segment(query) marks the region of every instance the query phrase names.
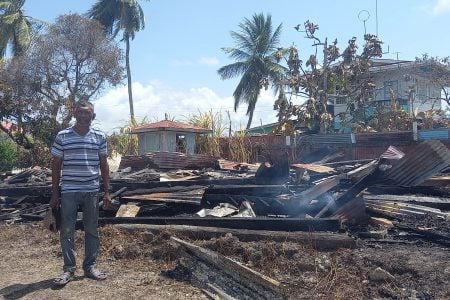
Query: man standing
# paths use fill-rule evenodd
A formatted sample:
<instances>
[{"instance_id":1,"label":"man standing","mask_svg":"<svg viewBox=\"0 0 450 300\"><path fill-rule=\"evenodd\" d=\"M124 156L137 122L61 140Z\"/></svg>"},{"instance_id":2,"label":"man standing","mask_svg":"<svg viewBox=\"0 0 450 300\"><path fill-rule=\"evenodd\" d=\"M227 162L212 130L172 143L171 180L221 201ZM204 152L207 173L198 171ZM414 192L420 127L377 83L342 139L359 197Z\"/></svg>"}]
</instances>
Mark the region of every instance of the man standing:
<instances>
[{"instance_id":1,"label":"man standing","mask_svg":"<svg viewBox=\"0 0 450 300\"><path fill-rule=\"evenodd\" d=\"M103 203L106 208L111 202L109 192L109 167L107 161L107 148L106 137L104 133L91 127L91 123L95 116L93 103L81 99L75 105L74 116L76 120L75 125L59 132L56 137L51 152L53 157L52 168L52 196L50 202L52 209L60 206L61 212L60 241L64 262L63 273L53 281L58 285L64 285L74 279L76 267L74 234L78 207L82 207L85 236L85 256L83 264L84 275L89 278L100 280L106 279L106 274L95 269L96 260L100 244L98 229L98 221L99 203L98 199L99 187L99 167L103 178L104 192ZM61 183L61 203L59 197L59 187Z\"/></svg>"}]
</instances>

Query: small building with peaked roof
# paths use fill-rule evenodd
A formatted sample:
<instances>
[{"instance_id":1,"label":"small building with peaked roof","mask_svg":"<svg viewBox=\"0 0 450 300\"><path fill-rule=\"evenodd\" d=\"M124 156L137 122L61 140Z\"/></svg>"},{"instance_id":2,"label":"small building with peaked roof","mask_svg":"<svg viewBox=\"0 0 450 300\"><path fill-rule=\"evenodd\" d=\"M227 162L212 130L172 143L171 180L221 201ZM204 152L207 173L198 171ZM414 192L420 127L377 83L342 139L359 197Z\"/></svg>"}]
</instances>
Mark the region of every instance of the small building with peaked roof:
<instances>
[{"instance_id":1,"label":"small building with peaked roof","mask_svg":"<svg viewBox=\"0 0 450 300\"><path fill-rule=\"evenodd\" d=\"M144 155L145 153L158 151L169 152L179 152L189 154L195 154L195 138L197 134L205 134L211 132L211 130L176 121L163 120L153 123L151 123L138 126L132 129L131 134L137 134L138 138L138 155Z\"/></svg>"}]
</instances>

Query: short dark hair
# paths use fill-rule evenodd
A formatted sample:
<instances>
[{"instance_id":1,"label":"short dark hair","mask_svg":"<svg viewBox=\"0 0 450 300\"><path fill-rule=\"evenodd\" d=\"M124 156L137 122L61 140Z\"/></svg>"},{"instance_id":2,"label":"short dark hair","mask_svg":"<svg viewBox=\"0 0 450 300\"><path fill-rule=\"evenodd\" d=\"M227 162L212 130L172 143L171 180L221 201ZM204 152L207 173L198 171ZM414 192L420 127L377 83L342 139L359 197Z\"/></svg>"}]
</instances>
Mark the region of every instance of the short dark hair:
<instances>
[{"instance_id":1,"label":"short dark hair","mask_svg":"<svg viewBox=\"0 0 450 300\"><path fill-rule=\"evenodd\" d=\"M75 111L78 108L87 108L92 110L93 111L94 111L94 107L93 103L87 100L83 99L78 101L75 104Z\"/></svg>"}]
</instances>

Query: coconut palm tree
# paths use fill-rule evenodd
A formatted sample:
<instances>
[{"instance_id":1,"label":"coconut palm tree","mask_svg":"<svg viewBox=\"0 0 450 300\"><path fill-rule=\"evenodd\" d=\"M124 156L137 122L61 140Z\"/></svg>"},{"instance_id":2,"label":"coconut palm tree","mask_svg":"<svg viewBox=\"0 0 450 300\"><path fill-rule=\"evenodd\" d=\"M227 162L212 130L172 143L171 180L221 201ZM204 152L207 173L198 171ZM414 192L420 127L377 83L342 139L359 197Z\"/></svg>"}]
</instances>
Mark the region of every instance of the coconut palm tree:
<instances>
[{"instance_id":1,"label":"coconut palm tree","mask_svg":"<svg viewBox=\"0 0 450 300\"><path fill-rule=\"evenodd\" d=\"M98 0L87 13L87 16L98 21L104 26L106 32L113 37L116 37L119 32L123 32L122 38L121 40L126 42L126 64L128 85L128 89L130 112L130 116L133 123L135 121L132 92L132 88L131 71L129 58L130 46L130 39L133 40L135 36L135 33L145 28L144 14L142 9L137 0Z\"/></svg>"},{"instance_id":2,"label":"coconut palm tree","mask_svg":"<svg viewBox=\"0 0 450 300\"><path fill-rule=\"evenodd\" d=\"M11 46L11 52L13 56L20 56L28 47L31 40L31 33L32 23L30 19L25 16L22 8L26 0L0 0L0 58L4 57L8 46Z\"/></svg>"},{"instance_id":3,"label":"coconut palm tree","mask_svg":"<svg viewBox=\"0 0 450 300\"><path fill-rule=\"evenodd\" d=\"M222 80L228 79L242 75L242 76L233 94L234 100L234 110L236 111L238 107L242 102L248 104L247 113L249 117L246 129L250 128L256 104L262 87L267 87L268 82L268 78L279 79L284 69L281 65L278 64L274 55L277 50L282 27L282 23L273 31L271 16L260 13L255 15L250 19L245 18L243 22L239 24L240 32L231 31L231 35L236 44L236 48L223 48L223 51L237 62L221 67L218 72Z\"/></svg>"}]
</instances>

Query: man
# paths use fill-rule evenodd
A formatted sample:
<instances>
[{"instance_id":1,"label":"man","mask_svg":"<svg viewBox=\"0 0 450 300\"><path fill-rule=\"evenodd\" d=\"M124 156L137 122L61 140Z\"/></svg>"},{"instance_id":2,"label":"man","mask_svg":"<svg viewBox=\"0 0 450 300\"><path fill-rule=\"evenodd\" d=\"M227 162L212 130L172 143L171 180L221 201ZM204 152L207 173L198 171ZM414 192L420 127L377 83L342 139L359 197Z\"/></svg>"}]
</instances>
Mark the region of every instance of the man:
<instances>
[{"instance_id":1,"label":"man","mask_svg":"<svg viewBox=\"0 0 450 300\"><path fill-rule=\"evenodd\" d=\"M98 229L98 219L99 203L98 199L99 185L99 167L100 167L104 188L103 206L108 207L111 202L109 192L109 167L107 161L107 146L105 134L98 130L91 128L91 123L95 116L93 103L82 100L75 103L74 116L76 120L75 125L59 132L56 137L51 152L53 157L52 168L52 196L50 202L52 209L60 206L61 212L60 241L64 262L63 273L53 281L58 285L64 285L74 279L76 267L74 237L78 206L82 207L85 236L85 256L83 264L84 276L100 281L106 279L106 274L94 268L100 244ZM61 202L59 198L59 187L61 183Z\"/></svg>"}]
</instances>

